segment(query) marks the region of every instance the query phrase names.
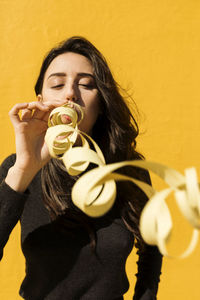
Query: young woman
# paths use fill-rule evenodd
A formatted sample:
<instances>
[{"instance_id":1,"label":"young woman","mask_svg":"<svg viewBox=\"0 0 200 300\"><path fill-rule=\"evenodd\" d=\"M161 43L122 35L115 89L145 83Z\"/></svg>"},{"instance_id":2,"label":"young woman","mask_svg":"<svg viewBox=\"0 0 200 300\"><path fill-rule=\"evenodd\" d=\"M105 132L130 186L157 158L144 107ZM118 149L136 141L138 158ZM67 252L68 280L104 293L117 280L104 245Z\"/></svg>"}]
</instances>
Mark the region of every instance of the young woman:
<instances>
[{"instance_id":1,"label":"young woman","mask_svg":"<svg viewBox=\"0 0 200 300\"><path fill-rule=\"evenodd\" d=\"M133 300L152 300L156 298L161 267L162 258L157 248L146 245L142 240L138 226L141 211L147 200L143 192L136 186L129 182L117 182L117 198L111 210L103 216L98 218L91 218L74 206L71 200L71 189L78 176L74 177L68 175L62 162L57 159L51 159L47 146L44 141L49 113L54 108L70 102L79 104L84 109L84 119L80 124L79 129L90 135L98 144L105 155L106 163L134 159L143 159L142 155L136 152L136 138L139 132L137 124L122 96L117 85L103 56L89 41L81 37L72 37L50 51L44 60L35 88L35 91L39 101L16 104L9 113L15 131L16 143L16 155L9 156L2 164L0 171L1 182L0 189L0 253L2 258L4 247L14 226L20 219L21 225L21 232L22 250L26 260L26 275L20 289L20 295L26 300L112 300L123 299L123 294L127 292L129 284L125 270L125 263L135 243L138 248L139 257L137 278ZM120 169L121 173L130 175L136 178L150 183L148 173L140 168L127 167Z\"/></svg>"}]
</instances>

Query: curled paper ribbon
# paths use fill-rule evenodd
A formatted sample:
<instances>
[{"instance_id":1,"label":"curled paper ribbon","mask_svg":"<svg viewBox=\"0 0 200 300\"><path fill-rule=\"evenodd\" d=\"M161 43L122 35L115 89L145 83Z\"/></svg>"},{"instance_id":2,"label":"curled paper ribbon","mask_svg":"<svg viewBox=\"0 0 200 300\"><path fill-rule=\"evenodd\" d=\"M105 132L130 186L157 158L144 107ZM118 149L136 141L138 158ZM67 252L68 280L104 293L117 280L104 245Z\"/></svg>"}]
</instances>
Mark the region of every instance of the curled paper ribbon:
<instances>
[{"instance_id":1,"label":"curled paper ribbon","mask_svg":"<svg viewBox=\"0 0 200 300\"><path fill-rule=\"evenodd\" d=\"M185 169L185 177L175 170L163 165L153 162L138 160L120 162L106 165L104 157L100 148L90 136L78 130L78 125L81 121L83 117L83 112L80 106L73 104L74 108L68 104L63 107L58 107L51 112L48 123L49 127L45 137L51 156L62 160L69 174L73 176L77 175L85 171L90 163L95 163L97 167L87 172L77 180L72 189L72 200L76 206L89 216L94 217L98 217L104 215L112 206L116 197L116 181L123 180L127 180L132 182L138 186L147 196L149 200L142 211L140 219L140 232L145 242L151 245L157 245L160 251L164 255L169 256L166 245L172 231L172 221L169 209L165 201L168 195L173 192L178 206L183 215L194 228L192 238L188 248L179 257L183 258L189 255L195 248L198 238L198 230L200 227L200 192L195 168ZM123 166L132 166L139 167L154 173L167 183L170 187L158 192L148 184L128 176L114 172ZM71 122L67 124L63 124L61 116L63 115L67 116ZM78 136L80 136L82 146L73 147L76 142ZM94 150L90 149L88 140L93 146Z\"/></svg>"}]
</instances>

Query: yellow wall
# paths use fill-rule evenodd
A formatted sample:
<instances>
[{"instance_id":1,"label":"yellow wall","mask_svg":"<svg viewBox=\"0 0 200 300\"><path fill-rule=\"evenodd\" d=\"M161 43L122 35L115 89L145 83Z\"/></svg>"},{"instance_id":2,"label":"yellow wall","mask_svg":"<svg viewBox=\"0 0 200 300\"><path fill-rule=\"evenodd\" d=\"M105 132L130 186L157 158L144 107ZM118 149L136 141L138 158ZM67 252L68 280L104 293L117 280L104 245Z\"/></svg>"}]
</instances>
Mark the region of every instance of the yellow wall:
<instances>
[{"instance_id":1,"label":"yellow wall","mask_svg":"<svg viewBox=\"0 0 200 300\"><path fill-rule=\"evenodd\" d=\"M16 103L35 99L33 88L44 54L56 43L72 35L83 35L93 42L105 55L118 81L132 92L141 112L140 123L143 133L138 140L138 146L148 159L164 163L177 169L182 172L187 167L195 165L199 171L200 94L199 84L200 68L200 0L123 0L16 0L0 0L0 43L1 47L0 66L1 79L0 84L1 105L0 114L0 138L1 142L0 157L1 162L8 154L15 151L13 130L7 115L10 108ZM182 260L172 260L165 258L158 299L163 300L174 299L178 300L199 299L200 257L200 245L189 258ZM0 267L0 299L12 300L19 299L18 292L19 286L24 274L24 260L20 250L19 227L16 227L6 247L4 257ZM178 253L178 246L182 250L189 238L191 230L179 215L172 203L177 229L172 250ZM128 261L127 268L131 286L125 298L127 300L131 299L133 287L135 268L135 254L132 253ZM155 184L159 187L160 183L155 180Z\"/></svg>"}]
</instances>

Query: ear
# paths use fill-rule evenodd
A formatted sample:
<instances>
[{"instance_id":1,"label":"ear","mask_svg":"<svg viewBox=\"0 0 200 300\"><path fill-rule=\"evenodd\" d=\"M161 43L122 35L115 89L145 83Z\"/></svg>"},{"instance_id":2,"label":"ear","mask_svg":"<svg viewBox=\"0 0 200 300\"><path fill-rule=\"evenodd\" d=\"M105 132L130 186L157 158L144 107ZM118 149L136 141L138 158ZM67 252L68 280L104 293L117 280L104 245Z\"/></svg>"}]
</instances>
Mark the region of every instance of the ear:
<instances>
[{"instance_id":1,"label":"ear","mask_svg":"<svg viewBox=\"0 0 200 300\"><path fill-rule=\"evenodd\" d=\"M38 101L42 102L43 99L41 94L38 94L37 97Z\"/></svg>"}]
</instances>

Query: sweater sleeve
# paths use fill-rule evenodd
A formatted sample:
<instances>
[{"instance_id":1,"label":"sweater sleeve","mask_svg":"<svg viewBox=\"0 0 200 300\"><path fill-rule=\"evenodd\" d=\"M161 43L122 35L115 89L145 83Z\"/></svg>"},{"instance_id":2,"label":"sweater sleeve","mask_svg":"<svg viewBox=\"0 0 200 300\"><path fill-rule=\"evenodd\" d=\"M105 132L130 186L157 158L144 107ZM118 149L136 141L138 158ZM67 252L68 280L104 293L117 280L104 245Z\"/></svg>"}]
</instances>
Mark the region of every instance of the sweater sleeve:
<instances>
[{"instance_id":1,"label":"sweater sleeve","mask_svg":"<svg viewBox=\"0 0 200 300\"><path fill-rule=\"evenodd\" d=\"M0 167L0 260L2 259L3 253L3 249L7 242L10 234L20 218L23 211L24 205L26 200L28 196L27 192L23 193L19 193L13 190L4 180L10 167L14 164L15 160L15 155L12 155L6 158Z\"/></svg>"},{"instance_id":2,"label":"sweater sleeve","mask_svg":"<svg viewBox=\"0 0 200 300\"><path fill-rule=\"evenodd\" d=\"M160 280L162 261L162 256L156 246L152 246L146 245L144 250L138 250L137 253L139 257L138 262L137 260L138 271L136 275L137 279L137 281L135 287L135 293L133 299L134 300L154 300L158 299L156 297L158 289L158 285Z\"/></svg>"}]
</instances>

